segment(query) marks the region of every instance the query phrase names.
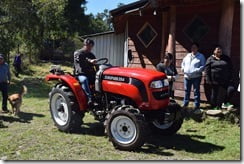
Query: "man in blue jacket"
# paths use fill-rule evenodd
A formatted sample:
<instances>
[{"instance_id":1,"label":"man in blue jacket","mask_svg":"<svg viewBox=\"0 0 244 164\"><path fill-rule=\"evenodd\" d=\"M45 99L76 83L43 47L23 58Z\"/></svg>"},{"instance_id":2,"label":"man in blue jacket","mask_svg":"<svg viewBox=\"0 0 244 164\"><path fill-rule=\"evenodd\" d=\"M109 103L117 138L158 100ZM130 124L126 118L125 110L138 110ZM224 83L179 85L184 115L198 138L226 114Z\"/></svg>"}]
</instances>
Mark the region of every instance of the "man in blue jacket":
<instances>
[{"instance_id":1,"label":"man in blue jacket","mask_svg":"<svg viewBox=\"0 0 244 164\"><path fill-rule=\"evenodd\" d=\"M2 93L2 108L3 112L8 112L7 106L8 90L8 85L10 82L10 74L9 67L7 63L5 63L4 58L2 54L0 54L0 90Z\"/></svg>"},{"instance_id":2,"label":"man in blue jacket","mask_svg":"<svg viewBox=\"0 0 244 164\"><path fill-rule=\"evenodd\" d=\"M204 70L204 68L206 60L203 54L202 54L198 52L199 46L197 43L193 43L191 47L191 53L188 53L184 58L181 65L181 69L184 74L184 84L185 94L183 102L183 107L187 107L189 103L190 98L190 94L192 85L193 85L194 91L194 100L195 98L194 105L194 109L197 113L201 110L199 110L200 106L200 85L202 77L202 73Z\"/></svg>"}]
</instances>

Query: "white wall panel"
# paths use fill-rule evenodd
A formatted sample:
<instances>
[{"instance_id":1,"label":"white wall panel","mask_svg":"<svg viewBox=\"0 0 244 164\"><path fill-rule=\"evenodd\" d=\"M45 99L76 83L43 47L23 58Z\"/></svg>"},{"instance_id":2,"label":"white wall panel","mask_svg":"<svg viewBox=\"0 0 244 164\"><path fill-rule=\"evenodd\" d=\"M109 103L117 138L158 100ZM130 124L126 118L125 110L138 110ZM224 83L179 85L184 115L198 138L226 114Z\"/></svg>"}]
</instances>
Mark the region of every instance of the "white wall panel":
<instances>
[{"instance_id":1,"label":"white wall panel","mask_svg":"<svg viewBox=\"0 0 244 164\"><path fill-rule=\"evenodd\" d=\"M88 36L87 37L94 40L95 44L95 45L92 51L95 54L96 58L103 58L105 57L109 59L110 64L114 65L115 66L123 66L124 64L124 46L125 36L126 35L122 34L117 35L113 33L107 33L105 34L100 34L96 35Z\"/></svg>"}]
</instances>

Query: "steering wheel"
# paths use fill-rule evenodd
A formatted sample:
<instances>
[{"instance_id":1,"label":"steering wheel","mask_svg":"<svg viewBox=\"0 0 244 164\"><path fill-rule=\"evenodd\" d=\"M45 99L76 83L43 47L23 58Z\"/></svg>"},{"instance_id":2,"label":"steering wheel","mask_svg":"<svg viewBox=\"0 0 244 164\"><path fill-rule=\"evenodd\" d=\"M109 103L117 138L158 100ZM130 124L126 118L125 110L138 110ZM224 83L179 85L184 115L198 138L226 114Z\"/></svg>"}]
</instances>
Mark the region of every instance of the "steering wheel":
<instances>
[{"instance_id":1,"label":"steering wheel","mask_svg":"<svg viewBox=\"0 0 244 164\"><path fill-rule=\"evenodd\" d=\"M101 59L97 59L96 62L97 65L100 65L108 63L108 58L99 58Z\"/></svg>"}]
</instances>

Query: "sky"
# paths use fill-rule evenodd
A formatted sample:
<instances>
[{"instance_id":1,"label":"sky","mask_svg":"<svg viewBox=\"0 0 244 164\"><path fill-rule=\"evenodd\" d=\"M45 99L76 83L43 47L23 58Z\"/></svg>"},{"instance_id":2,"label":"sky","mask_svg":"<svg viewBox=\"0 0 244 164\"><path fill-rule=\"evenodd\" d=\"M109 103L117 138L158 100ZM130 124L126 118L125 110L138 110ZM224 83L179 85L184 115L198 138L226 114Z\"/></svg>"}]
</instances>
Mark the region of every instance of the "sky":
<instances>
[{"instance_id":1,"label":"sky","mask_svg":"<svg viewBox=\"0 0 244 164\"><path fill-rule=\"evenodd\" d=\"M139 0L87 0L87 5L86 3L87 10L85 12L86 14L93 13L91 14L95 15L99 12L103 12L105 8L106 9L111 10L117 8L117 6L119 3L128 4L138 1Z\"/></svg>"}]
</instances>

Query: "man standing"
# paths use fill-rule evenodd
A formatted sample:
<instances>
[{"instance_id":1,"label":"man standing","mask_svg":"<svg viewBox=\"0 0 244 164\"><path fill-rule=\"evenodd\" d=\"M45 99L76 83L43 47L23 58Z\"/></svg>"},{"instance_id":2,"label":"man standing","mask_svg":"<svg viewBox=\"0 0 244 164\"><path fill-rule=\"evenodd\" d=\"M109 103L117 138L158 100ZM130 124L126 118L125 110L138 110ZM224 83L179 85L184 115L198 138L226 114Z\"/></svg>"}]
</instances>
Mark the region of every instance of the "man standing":
<instances>
[{"instance_id":1,"label":"man standing","mask_svg":"<svg viewBox=\"0 0 244 164\"><path fill-rule=\"evenodd\" d=\"M22 54L17 54L14 59L14 61L13 65L15 69L15 76L18 77L19 77L19 73L23 70L21 70L22 59L20 58L22 58Z\"/></svg>"},{"instance_id":2,"label":"man standing","mask_svg":"<svg viewBox=\"0 0 244 164\"><path fill-rule=\"evenodd\" d=\"M88 98L88 104L91 105L92 101L92 94L89 87L89 84L94 84L95 80L95 74L94 65L96 62L96 58L94 54L91 51L94 45L94 41L90 39L85 39L83 48L74 52L74 74L77 75L82 87L86 93L86 94Z\"/></svg>"},{"instance_id":3,"label":"man standing","mask_svg":"<svg viewBox=\"0 0 244 164\"><path fill-rule=\"evenodd\" d=\"M190 94L192 85L193 85L194 91L194 110L197 114L198 113L200 112L199 107L200 109L200 85L202 77L202 72L203 72L206 60L203 54L202 54L198 52L199 46L197 43L193 43L191 47L191 53L189 53L185 56L181 65L183 74L184 72L184 84L185 94L183 102L183 107L187 107L189 103L190 98Z\"/></svg>"},{"instance_id":4,"label":"man standing","mask_svg":"<svg viewBox=\"0 0 244 164\"><path fill-rule=\"evenodd\" d=\"M7 106L8 90L8 85L10 82L10 74L9 67L7 63L5 63L4 58L2 54L0 54L0 90L2 93L2 109L4 113L8 112Z\"/></svg>"}]
</instances>

